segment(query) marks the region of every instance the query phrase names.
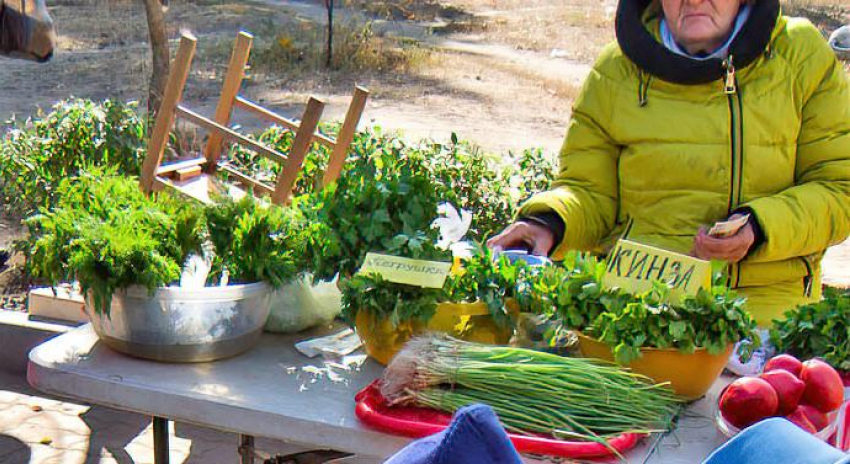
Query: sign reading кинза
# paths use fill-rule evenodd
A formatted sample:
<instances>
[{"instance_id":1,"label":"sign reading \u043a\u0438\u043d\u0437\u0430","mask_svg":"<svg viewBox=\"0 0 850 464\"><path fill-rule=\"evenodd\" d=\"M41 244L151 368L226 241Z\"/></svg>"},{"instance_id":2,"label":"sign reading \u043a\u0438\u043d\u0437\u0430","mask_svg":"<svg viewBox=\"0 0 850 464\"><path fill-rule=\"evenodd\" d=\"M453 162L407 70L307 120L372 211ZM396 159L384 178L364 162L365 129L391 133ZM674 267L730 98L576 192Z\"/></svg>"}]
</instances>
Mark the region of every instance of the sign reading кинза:
<instances>
[{"instance_id":1,"label":"sign reading \u043a\u0438\u043d\u0437\u0430","mask_svg":"<svg viewBox=\"0 0 850 464\"><path fill-rule=\"evenodd\" d=\"M453 263L419 260L375 253L368 253L365 258L363 266L359 270L358 274L378 274L385 280L396 283L411 285L426 288L442 288L446 279L450 272Z\"/></svg>"},{"instance_id":2,"label":"sign reading \u043a\u0438\u043d\u0437\u0430","mask_svg":"<svg viewBox=\"0 0 850 464\"><path fill-rule=\"evenodd\" d=\"M616 287L633 294L641 293L651 289L653 281L667 282L671 288L671 297L677 297L683 295L695 295L700 288L711 288L711 262L685 255L641 244L627 240L619 240L609 256L603 284L610 289Z\"/></svg>"}]
</instances>

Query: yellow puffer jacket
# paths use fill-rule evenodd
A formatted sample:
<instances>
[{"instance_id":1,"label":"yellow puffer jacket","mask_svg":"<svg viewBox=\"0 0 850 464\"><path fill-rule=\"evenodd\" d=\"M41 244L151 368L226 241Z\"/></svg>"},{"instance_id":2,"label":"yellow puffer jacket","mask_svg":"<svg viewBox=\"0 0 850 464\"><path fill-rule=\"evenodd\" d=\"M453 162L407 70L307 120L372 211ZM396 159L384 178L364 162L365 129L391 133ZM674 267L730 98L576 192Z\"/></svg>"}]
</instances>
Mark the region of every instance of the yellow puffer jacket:
<instances>
[{"instance_id":1,"label":"yellow puffer jacket","mask_svg":"<svg viewBox=\"0 0 850 464\"><path fill-rule=\"evenodd\" d=\"M757 54L752 52L753 44L739 44L731 49L732 66L706 73L676 58L686 69L661 69L668 51L649 50L648 42L609 45L598 60L575 103L561 157L560 175L552 190L535 195L522 207L520 215L529 216L555 211L565 224L564 238L552 254L556 259L569 249L606 252L616 239L624 235L636 241L684 253L690 252L698 227L710 225L742 207L752 209L764 235L764 241L740 263L730 267L730 285L748 298L750 310L762 327L789 308L820 298L820 261L825 249L850 235L850 86L841 65L816 28L807 21L779 16L778 1L762 0L755 5L770 4L749 21L771 21ZM641 9L637 19L650 37L658 34L658 14L649 9ZM617 29L619 44L630 39L626 28L621 5ZM736 50L750 57L736 70ZM623 2L641 7L641 0ZM742 40L753 40L754 30Z\"/></svg>"}]
</instances>

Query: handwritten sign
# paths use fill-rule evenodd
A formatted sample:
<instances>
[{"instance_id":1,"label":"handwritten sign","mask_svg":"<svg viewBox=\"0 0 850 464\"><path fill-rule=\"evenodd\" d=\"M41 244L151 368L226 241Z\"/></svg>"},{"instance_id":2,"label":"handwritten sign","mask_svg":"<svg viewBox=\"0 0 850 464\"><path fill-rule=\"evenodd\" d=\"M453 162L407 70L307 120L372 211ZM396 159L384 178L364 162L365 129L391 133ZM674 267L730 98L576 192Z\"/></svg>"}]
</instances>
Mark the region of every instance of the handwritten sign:
<instances>
[{"instance_id":1,"label":"handwritten sign","mask_svg":"<svg viewBox=\"0 0 850 464\"><path fill-rule=\"evenodd\" d=\"M626 240L619 240L610 255L603 283L608 288L617 287L634 294L651 290L653 281L666 282L671 288L671 297L677 297L683 295L695 295L700 288L711 288L711 263L689 256Z\"/></svg>"},{"instance_id":2,"label":"handwritten sign","mask_svg":"<svg viewBox=\"0 0 850 464\"><path fill-rule=\"evenodd\" d=\"M452 266L451 262L442 262L418 260L374 253L368 253L358 274L377 274L387 281L427 288L442 288Z\"/></svg>"}]
</instances>

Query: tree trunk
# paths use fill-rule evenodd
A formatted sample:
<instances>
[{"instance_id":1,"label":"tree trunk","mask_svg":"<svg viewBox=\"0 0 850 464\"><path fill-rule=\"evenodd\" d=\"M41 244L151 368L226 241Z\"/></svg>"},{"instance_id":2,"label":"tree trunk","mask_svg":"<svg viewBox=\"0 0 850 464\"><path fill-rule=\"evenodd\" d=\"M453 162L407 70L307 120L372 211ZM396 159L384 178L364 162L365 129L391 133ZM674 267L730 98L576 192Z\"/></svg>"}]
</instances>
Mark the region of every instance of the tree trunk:
<instances>
[{"instance_id":1,"label":"tree trunk","mask_svg":"<svg viewBox=\"0 0 850 464\"><path fill-rule=\"evenodd\" d=\"M146 11L152 57L152 72L149 84L148 103L148 113L152 118L159 109L162 96L164 92L169 72L169 61L170 57L166 32L163 7L160 0L144 0Z\"/></svg>"},{"instance_id":2,"label":"tree trunk","mask_svg":"<svg viewBox=\"0 0 850 464\"><path fill-rule=\"evenodd\" d=\"M332 64L333 50L333 22L334 0L326 0L326 4L328 19L327 49L326 56L326 67L330 68Z\"/></svg>"}]
</instances>

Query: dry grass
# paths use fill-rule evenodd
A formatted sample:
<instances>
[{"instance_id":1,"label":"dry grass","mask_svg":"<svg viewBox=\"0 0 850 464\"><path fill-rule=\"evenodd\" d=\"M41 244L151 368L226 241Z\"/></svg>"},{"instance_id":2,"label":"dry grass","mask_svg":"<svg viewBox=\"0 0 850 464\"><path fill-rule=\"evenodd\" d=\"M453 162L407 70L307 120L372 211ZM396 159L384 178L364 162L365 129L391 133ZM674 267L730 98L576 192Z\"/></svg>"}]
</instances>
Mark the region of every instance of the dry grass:
<instances>
[{"instance_id":1,"label":"dry grass","mask_svg":"<svg viewBox=\"0 0 850 464\"><path fill-rule=\"evenodd\" d=\"M785 0L783 3L784 13L793 16L800 16L808 18L821 29L825 36L829 34L838 27L844 24L850 24L850 4L833 0Z\"/></svg>"},{"instance_id":2,"label":"dry grass","mask_svg":"<svg viewBox=\"0 0 850 464\"><path fill-rule=\"evenodd\" d=\"M468 18L469 14L462 9L448 2L442 2L434 0L385 0L381 1L367 0L349 0L345 2L346 6L357 8L367 12L379 18L393 20L433 21L439 18L457 21Z\"/></svg>"},{"instance_id":3,"label":"dry grass","mask_svg":"<svg viewBox=\"0 0 850 464\"><path fill-rule=\"evenodd\" d=\"M257 70L264 71L270 74L285 73L289 76L299 77L306 73L327 72L339 74L364 73L407 73L416 69L427 59L429 51L414 42L404 41L376 34L370 24L336 23L334 29L334 48L330 68L326 66L327 49L326 27L308 22L301 22L295 25L281 25L276 22L266 22L257 32L258 37L252 56L253 67Z\"/></svg>"},{"instance_id":4,"label":"dry grass","mask_svg":"<svg viewBox=\"0 0 850 464\"><path fill-rule=\"evenodd\" d=\"M508 44L520 49L550 53L554 51L560 56L585 62L593 61L603 46L614 39L613 19L616 8L616 0L449 0L445 3L472 14L477 25L476 31L488 41ZM783 6L785 14L807 17L827 35L841 24L850 24L850 4L843 0L783 0Z\"/></svg>"},{"instance_id":5,"label":"dry grass","mask_svg":"<svg viewBox=\"0 0 850 464\"><path fill-rule=\"evenodd\" d=\"M450 3L473 14L479 25L480 32L488 41L508 44L522 50L531 50L546 53L556 52L559 56L586 62L593 61L603 46L614 39L613 26L614 0L527 0L490 0L486 1L464 0L454 0Z\"/></svg>"}]
</instances>

